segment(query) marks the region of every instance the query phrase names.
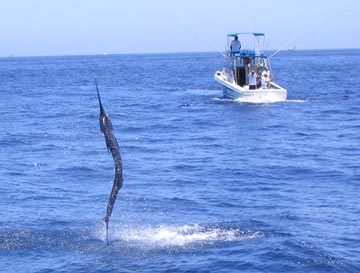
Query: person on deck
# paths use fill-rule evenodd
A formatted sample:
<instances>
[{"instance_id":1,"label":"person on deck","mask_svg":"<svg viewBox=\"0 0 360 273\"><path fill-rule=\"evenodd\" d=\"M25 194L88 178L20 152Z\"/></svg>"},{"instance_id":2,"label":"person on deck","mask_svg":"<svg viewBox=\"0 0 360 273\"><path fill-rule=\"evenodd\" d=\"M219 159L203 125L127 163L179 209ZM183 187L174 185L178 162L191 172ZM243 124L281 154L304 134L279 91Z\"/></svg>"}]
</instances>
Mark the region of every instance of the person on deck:
<instances>
[{"instance_id":1,"label":"person on deck","mask_svg":"<svg viewBox=\"0 0 360 273\"><path fill-rule=\"evenodd\" d=\"M256 75L255 71L252 70L249 75L249 90L255 90L257 86L257 73Z\"/></svg>"},{"instance_id":2,"label":"person on deck","mask_svg":"<svg viewBox=\"0 0 360 273\"><path fill-rule=\"evenodd\" d=\"M269 84L271 80L268 78L268 74L263 72L261 78L261 87L262 89L266 89L269 88Z\"/></svg>"},{"instance_id":3,"label":"person on deck","mask_svg":"<svg viewBox=\"0 0 360 273\"><path fill-rule=\"evenodd\" d=\"M269 81L272 81L272 77L269 69L267 68L269 67L265 67L263 72L262 73L261 77L262 76L265 74L267 74L267 77Z\"/></svg>"},{"instance_id":4,"label":"person on deck","mask_svg":"<svg viewBox=\"0 0 360 273\"><path fill-rule=\"evenodd\" d=\"M236 53L240 53L241 45L240 41L238 40L238 36L235 36L233 41L232 41L230 45L231 55L234 55Z\"/></svg>"}]
</instances>

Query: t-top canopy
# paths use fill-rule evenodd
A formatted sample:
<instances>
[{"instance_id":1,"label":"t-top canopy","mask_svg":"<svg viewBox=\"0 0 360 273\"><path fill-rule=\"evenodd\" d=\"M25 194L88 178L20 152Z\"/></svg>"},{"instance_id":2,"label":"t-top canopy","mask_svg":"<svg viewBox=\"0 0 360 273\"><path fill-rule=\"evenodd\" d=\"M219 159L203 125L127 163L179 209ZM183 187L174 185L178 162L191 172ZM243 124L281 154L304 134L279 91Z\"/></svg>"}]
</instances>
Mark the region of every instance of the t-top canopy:
<instances>
[{"instance_id":1,"label":"t-top canopy","mask_svg":"<svg viewBox=\"0 0 360 273\"><path fill-rule=\"evenodd\" d=\"M230 37L234 37L240 35L248 35L261 36L265 36L265 34L264 33L252 32L241 32L237 33L231 33L226 36Z\"/></svg>"}]
</instances>

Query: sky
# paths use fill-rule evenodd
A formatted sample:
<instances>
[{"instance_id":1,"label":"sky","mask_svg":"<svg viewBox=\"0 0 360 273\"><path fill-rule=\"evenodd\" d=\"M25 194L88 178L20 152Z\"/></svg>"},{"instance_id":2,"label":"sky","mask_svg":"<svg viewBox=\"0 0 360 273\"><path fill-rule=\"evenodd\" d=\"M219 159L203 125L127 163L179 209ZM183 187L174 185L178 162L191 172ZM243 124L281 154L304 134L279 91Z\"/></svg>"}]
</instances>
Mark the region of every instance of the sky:
<instances>
[{"instance_id":1,"label":"sky","mask_svg":"<svg viewBox=\"0 0 360 273\"><path fill-rule=\"evenodd\" d=\"M304 0L300 1L280 0L221 0L56 0L0 0L0 38L0 57L15 56L32 56L110 54L189 52L203 52L224 51L226 43L226 34L236 32L251 32L256 31L266 33L267 49L276 50L298 37L296 41L297 49L319 49L360 48L360 0Z\"/></svg>"}]
</instances>

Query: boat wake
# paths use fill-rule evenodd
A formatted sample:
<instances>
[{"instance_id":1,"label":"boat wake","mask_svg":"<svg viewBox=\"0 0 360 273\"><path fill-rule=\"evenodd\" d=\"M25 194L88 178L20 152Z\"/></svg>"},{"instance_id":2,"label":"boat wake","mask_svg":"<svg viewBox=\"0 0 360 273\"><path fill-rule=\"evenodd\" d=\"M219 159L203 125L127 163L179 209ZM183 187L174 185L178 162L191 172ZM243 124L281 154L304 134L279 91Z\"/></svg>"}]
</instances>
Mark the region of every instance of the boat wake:
<instances>
[{"instance_id":1,"label":"boat wake","mask_svg":"<svg viewBox=\"0 0 360 273\"><path fill-rule=\"evenodd\" d=\"M312 102L310 100L287 100L284 102L290 102L299 103L303 103Z\"/></svg>"},{"instance_id":2,"label":"boat wake","mask_svg":"<svg viewBox=\"0 0 360 273\"><path fill-rule=\"evenodd\" d=\"M247 104L261 104L280 103L306 103L311 101L309 100L294 100L276 101L277 100L261 101L262 102L255 100L254 101L247 99L245 100L241 98L236 99L222 98L213 98L214 101L219 102L229 103L230 102L234 103Z\"/></svg>"},{"instance_id":3,"label":"boat wake","mask_svg":"<svg viewBox=\"0 0 360 273\"><path fill-rule=\"evenodd\" d=\"M234 102L244 103L257 104L261 104L278 103L302 103L311 102L308 100L286 100L282 101L274 100L263 101L259 102L260 101L255 101L239 99L235 99Z\"/></svg>"}]
</instances>

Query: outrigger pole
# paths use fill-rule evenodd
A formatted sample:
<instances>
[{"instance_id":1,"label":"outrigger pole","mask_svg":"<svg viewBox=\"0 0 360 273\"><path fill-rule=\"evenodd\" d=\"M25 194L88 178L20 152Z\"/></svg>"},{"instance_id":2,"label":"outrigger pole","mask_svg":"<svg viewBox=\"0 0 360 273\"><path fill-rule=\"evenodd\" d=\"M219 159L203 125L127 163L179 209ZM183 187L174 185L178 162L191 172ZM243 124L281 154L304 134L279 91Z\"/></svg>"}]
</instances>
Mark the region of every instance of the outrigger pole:
<instances>
[{"instance_id":1,"label":"outrigger pole","mask_svg":"<svg viewBox=\"0 0 360 273\"><path fill-rule=\"evenodd\" d=\"M285 48L299 40L309 33L326 24L338 17L342 15L347 12L349 11L347 10L345 10L341 12L332 17L327 19L321 23L306 31L297 36L297 37L289 42L288 42L283 46L267 58L271 58L276 55Z\"/></svg>"},{"instance_id":2,"label":"outrigger pole","mask_svg":"<svg viewBox=\"0 0 360 273\"><path fill-rule=\"evenodd\" d=\"M170 17L168 17L168 19L181 28L191 34L192 37L199 41L204 45L212 48L223 57L225 57L227 56L214 45L210 42L200 38L199 35L187 27L185 25L178 22L174 19Z\"/></svg>"}]
</instances>

